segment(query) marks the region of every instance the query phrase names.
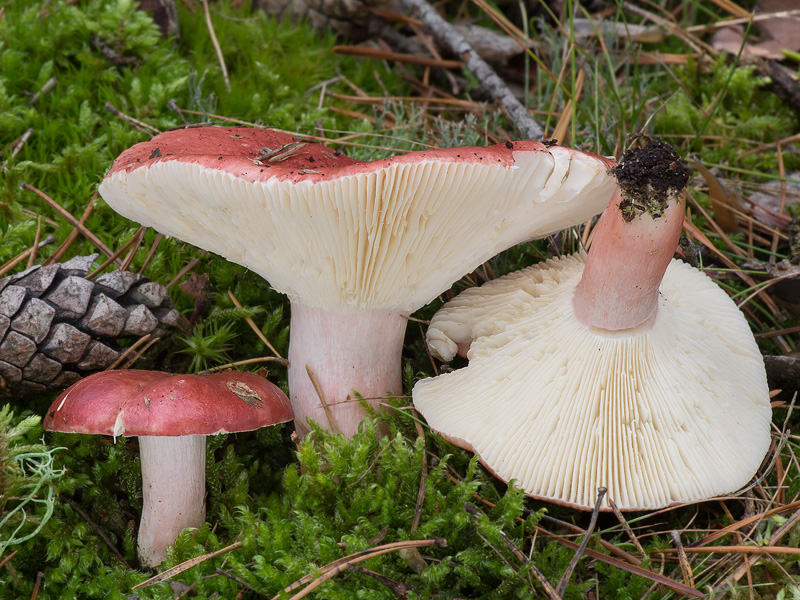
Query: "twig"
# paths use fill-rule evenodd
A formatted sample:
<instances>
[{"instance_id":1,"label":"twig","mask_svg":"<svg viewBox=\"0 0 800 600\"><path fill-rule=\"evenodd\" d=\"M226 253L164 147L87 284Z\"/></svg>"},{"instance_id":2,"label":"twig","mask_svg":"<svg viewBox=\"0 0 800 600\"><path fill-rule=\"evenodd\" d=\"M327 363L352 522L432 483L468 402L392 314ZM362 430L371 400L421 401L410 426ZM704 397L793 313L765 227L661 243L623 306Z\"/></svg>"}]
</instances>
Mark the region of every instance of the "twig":
<instances>
[{"instance_id":1,"label":"twig","mask_svg":"<svg viewBox=\"0 0 800 600\"><path fill-rule=\"evenodd\" d=\"M337 574L348 568L352 564L356 564L387 553L409 548L432 547L446 547L446 540L442 538L432 538L420 540L411 540L387 544L368 549L343 557L324 566L319 570L321 576L307 575L288 586L271 600L278 600L284 594L291 592L309 583L305 589L291 597L289 600L298 600L306 595Z\"/></svg>"},{"instance_id":2,"label":"twig","mask_svg":"<svg viewBox=\"0 0 800 600\"><path fill-rule=\"evenodd\" d=\"M545 591L551 600L561 600L561 597L556 590L540 570L536 567L508 537L501 529L500 532L507 547L515 556L519 560L524 564L528 565L534 576Z\"/></svg>"},{"instance_id":3,"label":"twig","mask_svg":"<svg viewBox=\"0 0 800 600\"><path fill-rule=\"evenodd\" d=\"M127 360L121 368L124 369L128 369L132 367L151 346L161 339L161 336L156 336L146 342L140 350L137 351L134 356Z\"/></svg>"},{"instance_id":4,"label":"twig","mask_svg":"<svg viewBox=\"0 0 800 600\"><path fill-rule=\"evenodd\" d=\"M31 596L31 600L36 600L38 595L41 584L44 578L44 572L40 570L37 574L34 587Z\"/></svg>"},{"instance_id":5,"label":"twig","mask_svg":"<svg viewBox=\"0 0 800 600\"><path fill-rule=\"evenodd\" d=\"M283 359L281 355L274 347L264 335L262 331L257 326L251 317L248 316L244 318L247 323L260 339L273 353L277 357ZM228 294L231 300L237 309L242 310L243 307L235 296L229 289Z\"/></svg>"},{"instance_id":6,"label":"twig","mask_svg":"<svg viewBox=\"0 0 800 600\"><path fill-rule=\"evenodd\" d=\"M373 571L357 565L349 564L346 570L363 573L371 577L384 585L401 598L405 599L410 588L407 584L395 581L391 579Z\"/></svg>"},{"instance_id":7,"label":"twig","mask_svg":"<svg viewBox=\"0 0 800 600\"><path fill-rule=\"evenodd\" d=\"M744 562L734 573L730 578L726 578L714 591L719 591L729 585L734 586L747 572L750 568L764 556L770 557L772 554L785 553L800 553L800 549L776 546L780 541L784 535L800 522L800 510L798 510L773 533L769 540L769 544L764 546L743 546L754 554L746 558ZM721 547L714 547L715 551ZM693 552L693 549L686 549Z\"/></svg>"},{"instance_id":8,"label":"twig","mask_svg":"<svg viewBox=\"0 0 800 600\"><path fill-rule=\"evenodd\" d=\"M120 55L113 49L101 38L98 35L94 34L90 38L90 44L108 60L116 66L123 66L130 67L137 66L142 63L138 58Z\"/></svg>"},{"instance_id":9,"label":"twig","mask_svg":"<svg viewBox=\"0 0 800 600\"><path fill-rule=\"evenodd\" d=\"M123 113L110 102L105 102L104 108L119 118L133 125L149 135L161 133L160 130L150 125Z\"/></svg>"},{"instance_id":10,"label":"twig","mask_svg":"<svg viewBox=\"0 0 800 600\"><path fill-rule=\"evenodd\" d=\"M134 241L120 268L122 270L129 270L131 264L134 258L136 253L140 247L144 237L147 227L141 226L134 236Z\"/></svg>"},{"instance_id":11,"label":"twig","mask_svg":"<svg viewBox=\"0 0 800 600\"><path fill-rule=\"evenodd\" d=\"M36 257L37 252L41 238L42 220L41 216L37 216L37 228L35 234L34 242L31 248L31 252L27 261L26 268L29 269L35 265Z\"/></svg>"},{"instance_id":12,"label":"twig","mask_svg":"<svg viewBox=\"0 0 800 600\"><path fill-rule=\"evenodd\" d=\"M589 525L586 530L582 542L573 556L556 589L559 596L563 596L570 578L586 548L594 530L602 501L607 491L606 487L599 487L595 506L593 510Z\"/></svg>"},{"instance_id":13,"label":"twig","mask_svg":"<svg viewBox=\"0 0 800 600\"><path fill-rule=\"evenodd\" d=\"M422 442L422 456L421 475L414 515L410 531L413 532L418 528L421 517L421 513L426 491L428 471L426 448L426 438L424 429L418 420L414 420L415 427L418 435Z\"/></svg>"},{"instance_id":14,"label":"twig","mask_svg":"<svg viewBox=\"0 0 800 600\"><path fill-rule=\"evenodd\" d=\"M772 545L759 546L755 545L732 545L728 546L686 547L682 550L687 554L759 554L763 555L776 554L786 554L795 555L800 554L800 548ZM653 550L651 554L676 554L680 555L680 551L676 548L666 548L659 550Z\"/></svg>"},{"instance_id":15,"label":"twig","mask_svg":"<svg viewBox=\"0 0 800 600\"><path fill-rule=\"evenodd\" d=\"M28 102L28 106L34 106L40 100L41 96L45 94L51 90L56 86L58 82L57 78L53 76L42 86L41 90L35 93Z\"/></svg>"},{"instance_id":16,"label":"twig","mask_svg":"<svg viewBox=\"0 0 800 600\"><path fill-rule=\"evenodd\" d=\"M705 594L696 589L657 572L634 565L606 555L591 549L586 548L583 553L589 557L603 562L630 573L643 577L668 588L681 595L698 598L707 598ZM569 540L563 538L546 532L551 537L563 545L575 550L579 550L579 545Z\"/></svg>"},{"instance_id":17,"label":"twig","mask_svg":"<svg viewBox=\"0 0 800 600\"><path fill-rule=\"evenodd\" d=\"M164 286L168 289L176 283L192 269L197 265L201 257L205 256L208 251L203 250L200 257L192 259L166 286Z\"/></svg>"},{"instance_id":18,"label":"twig","mask_svg":"<svg viewBox=\"0 0 800 600\"><path fill-rule=\"evenodd\" d=\"M58 262L71 245L79 235L79 229L74 228L58 248L44 263L45 266ZM82 224L86 224L85 223L92 211L94 202L99 196L99 195L96 191L90 199L79 221Z\"/></svg>"},{"instance_id":19,"label":"twig","mask_svg":"<svg viewBox=\"0 0 800 600\"><path fill-rule=\"evenodd\" d=\"M325 398L317 378L312 369L307 363L305 366L309 378L319 398L321 404L324 410L330 426L331 431L336 432L342 432Z\"/></svg>"},{"instance_id":20,"label":"twig","mask_svg":"<svg viewBox=\"0 0 800 600\"><path fill-rule=\"evenodd\" d=\"M124 361L139 347L147 342L151 338L152 334L147 334L140 338L124 351L106 370L111 370L115 369Z\"/></svg>"},{"instance_id":21,"label":"twig","mask_svg":"<svg viewBox=\"0 0 800 600\"><path fill-rule=\"evenodd\" d=\"M207 374L239 366L263 362L277 362L287 367L288 363L287 359L272 357L258 357L234 362L207 369L200 372L197 374Z\"/></svg>"},{"instance_id":22,"label":"twig","mask_svg":"<svg viewBox=\"0 0 800 600\"><path fill-rule=\"evenodd\" d=\"M0 277L4 276L23 260L32 254L35 247L31 247L16 256L0 267ZM36 248L40 248L46 245L54 243L55 239L52 235L48 235L45 239L39 242Z\"/></svg>"},{"instance_id":23,"label":"twig","mask_svg":"<svg viewBox=\"0 0 800 600\"><path fill-rule=\"evenodd\" d=\"M144 228L142 227L121 247L110 257L100 265L100 266L90 273L86 275L85 279L90 280L97 276L113 262L117 260L127 249L131 247L138 238L141 232ZM121 271L126 269L120 268Z\"/></svg>"},{"instance_id":24,"label":"twig","mask_svg":"<svg viewBox=\"0 0 800 600\"><path fill-rule=\"evenodd\" d=\"M644 549L625 518L611 497L609 496L607 500L616 517L642 557L647 556Z\"/></svg>"},{"instance_id":25,"label":"twig","mask_svg":"<svg viewBox=\"0 0 800 600\"><path fill-rule=\"evenodd\" d=\"M9 160L15 158L29 138L30 138L34 131L34 128L31 127L25 131L22 135L15 140L10 143L6 148L6 150L11 149L11 155ZM8 160L4 161L2 166L8 165Z\"/></svg>"},{"instance_id":26,"label":"twig","mask_svg":"<svg viewBox=\"0 0 800 600\"><path fill-rule=\"evenodd\" d=\"M91 231L82 223L46 194L40 190L28 184L23 182L20 187L25 190L31 191L44 200L55 210L86 237L104 254L108 257L114 256L114 252L109 248Z\"/></svg>"},{"instance_id":27,"label":"twig","mask_svg":"<svg viewBox=\"0 0 800 600\"><path fill-rule=\"evenodd\" d=\"M190 125L189 121L185 117L181 109L178 105L175 99L170 99L167 104L167 107L174 111L178 116L181 120L184 125Z\"/></svg>"},{"instance_id":28,"label":"twig","mask_svg":"<svg viewBox=\"0 0 800 600\"><path fill-rule=\"evenodd\" d=\"M431 58L430 57L383 50L366 46L333 46L332 52L343 55L347 55L400 62L430 67L438 67L448 69L459 69L463 65L462 61Z\"/></svg>"},{"instance_id":29,"label":"twig","mask_svg":"<svg viewBox=\"0 0 800 600\"><path fill-rule=\"evenodd\" d=\"M671 536L676 548L674 548L678 556L680 566L684 581L684 582L693 587L694 587L694 578L691 566L686 555L686 553L677 530L671 530Z\"/></svg>"},{"instance_id":30,"label":"twig","mask_svg":"<svg viewBox=\"0 0 800 600\"><path fill-rule=\"evenodd\" d=\"M154 241L142 266L139 271L139 274L143 274L149 264L154 256L157 249L164 237L162 233L157 233L156 237Z\"/></svg>"},{"instance_id":31,"label":"twig","mask_svg":"<svg viewBox=\"0 0 800 600\"><path fill-rule=\"evenodd\" d=\"M221 549L204 555L187 560L137 585L130 588L134 591L148 587L164 581L205 561L229 552L242 546L242 541L238 541Z\"/></svg>"},{"instance_id":32,"label":"twig","mask_svg":"<svg viewBox=\"0 0 800 600\"><path fill-rule=\"evenodd\" d=\"M203 0L203 5L206 23L208 28L212 43L215 49L221 68L227 92L231 93L231 86L223 54L215 33L209 9L208 0Z\"/></svg>"},{"instance_id":33,"label":"twig","mask_svg":"<svg viewBox=\"0 0 800 600\"><path fill-rule=\"evenodd\" d=\"M20 208L20 211L24 214L34 218L42 217L44 223L52 227L58 227L59 223L50 218L46 217L35 211L28 209L24 208ZM9 204L5 202L0 201L0 206L9 206Z\"/></svg>"},{"instance_id":34,"label":"twig","mask_svg":"<svg viewBox=\"0 0 800 600\"><path fill-rule=\"evenodd\" d=\"M396 438L391 439L377 455L366 469L356 480L350 483L345 487L350 487L358 484L372 469L377 463L380 459L384 452L386 452L392 445Z\"/></svg>"},{"instance_id":35,"label":"twig","mask_svg":"<svg viewBox=\"0 0 800 600\"><path fill-rule=\"evenodd\" d=\"M59 498L60 502L69 504L76 513L91 527L92 527L111 551L121 562L126 568L130 569L130 567L124 558L124 557L114 544L110 538L102 528L90 518L88 514L72 499L60 493Z\"/></svg>"},{"instance_id":36,"label":"twig","mask_svg":"<svg viewBox=\"0 0 800 600\"><path fill-rule=\"evenodd\" d=\"M764 20L776 18L791 18L800 15L800 9L780 11L758 14L746 13L745 16L734 18L721 20L714 23L706 23L694 26L684 27L685 31L689 33L707 33L716 29L728 28L732 25L739 25L746 24L750 22L757 23Z\"/></svg>"},{"instance_id":37,"label":"twig","mask_svg":"<svg viewBox=\"0 0 800 600\"><path fill-rule=\"evenodd\" d=\"M544 134L543 130L530 116L527 109L519 102L503 81L469 44L462 35L443 19L429 3L424 0L403 0L403 4L409 9L416 12L418 16L434 35L438 38L456 55L463 59L468 69L487 89L492 96L507 112L513 122L524 138L535 140L541 139Z\"/></svg>"},{"instance_id":38,"label":"twig","mask_svg":"<svg viewBox=\"0 0 800 600\"><path fill-rule=\"evenodd\" d=\"M545 591L551 600L561 600L562 596L550 583L544 575L519 549L508 537L503 531L498 529L503 538L505 545L514 555L518 560L529 567L534 576ZM477 518L481 514L471 502L467 502L464 507L467 512ZM489 547L495 548L489 543ZM488 544L487 540L481 536L487 543Z\"/></svg>"},{"instance_id":39,"label":"twig","mask_svg":"<svg viewBox=\"0 0 800 600\"><path fill-rule=\"evenodd\" d=\"M754 339L765 339L773 337L796 333L800 333L800 326L794 326L787 328L761 333L754 334Z\"/></svg>"},{"instance_id":40,"label":"twig","mask_svg":"<svg viewBox=\"0 0 800 600\"><path fill-rule=\"evenodd\" d=\"M409 102L421 104L427 104L458 107L473 111L478 110L481 106L473 101L456 98L445 97L409 96L369 96L349 95L330 92L327 94L333 98L348 102L378 105L383 105L389 102L398 103ZM329 143L335 142L337 140L325 140Z\"/></svg>"},{"instance_id":41,"label":"twig","mask_svg":"<svg viewBox=\"0 0 800 600\"><path fill-rule=\"evenodd\" d=\"M4 567L18 552L20 550L14 550L13 552L4 558L0 561L0 568ZM0 17L2 14L2 9L0 9Z\"/></svg>"},{"instance_id":42,"label":"twig","mask_svg":"<svg viewBox=\"0 0 800 600\"><path fill-rule=\"evenodd\" d=\"M236 582L251 591L257 594L262 597L266 597L266 595L262 594L257 590L251 586L248 582L218 567L215 570L216 574L230 579Z\"/></svg>"}]
</instances>

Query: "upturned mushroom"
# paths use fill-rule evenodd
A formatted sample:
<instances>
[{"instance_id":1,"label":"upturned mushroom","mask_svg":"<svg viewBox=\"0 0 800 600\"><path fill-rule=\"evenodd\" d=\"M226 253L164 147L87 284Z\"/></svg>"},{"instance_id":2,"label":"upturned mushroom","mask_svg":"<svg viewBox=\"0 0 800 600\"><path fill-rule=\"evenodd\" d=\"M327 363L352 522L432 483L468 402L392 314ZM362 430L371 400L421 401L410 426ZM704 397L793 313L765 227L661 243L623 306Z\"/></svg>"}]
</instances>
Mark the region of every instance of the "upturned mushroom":
<instances>
[{"instance_id":1,"label":"upturned mushroom","mask_svg":"<svg viewBox=\"0 0 800 600\"><path fill-rule=\"evenodd\" d=\"M769 447L771 410L763 360L744 317L726 293L703 273L672 257L684 222L683 191L689 175L672 149L661 142L649 141L644 147L627 151L615 172L620 187L597 224L589 253L553 259L461 293L434 315L426 337L431 351L445 360L468 348L468 367L420 381L413 388L413 402L433 428L458 445L475 451L490 470L505 481L515 480L528 495L583 509L592 509L600 486L621 509L652 509L729 493L745 485L757 470Z\"/></svg>"},{"instance_id":2,"label":"upturned mushroom","mask_svg":"<svg viewBox=\"0 0 800 600\"><path fill-rule=\"evenodd\" d=\"M205 521L205 481L206 435L247 431L288 421L293 418L288 398L278 387L258 375L241 372L224 372L207 375L172 375L158 371L122 370L94 374L72 385L56 399L46 414L43 424L47 431L139 437L143 490L143 507L137 542L138 555L142 566L155 567L165 560L167 547L173 543L180 532L189 527L200 527Z\"/></svg>"},{"instance_id":3,"label":"upturned mushroom","mask_svg":"<svg viewBox=\"0 0 800 600\"><path fill-rule=\"evenodd\" d=\"M243 128L193 128L163 133L120 154L99 189L111 207L131 219L221 255L260 274L291 300L289 386L297 427L303 434L307 417L350 436L365 416L352 391L373 400L402 393L401 355L408 314L436 297L458 279L509 246L585 221L601 211L615 187L607 173L611 161L578 151L531 142L516 142L488 147L467 147L415 152L371 162L359 161L275 131ZM315 375L321 395L309 375Z\"/></svg>"}]
</instances>

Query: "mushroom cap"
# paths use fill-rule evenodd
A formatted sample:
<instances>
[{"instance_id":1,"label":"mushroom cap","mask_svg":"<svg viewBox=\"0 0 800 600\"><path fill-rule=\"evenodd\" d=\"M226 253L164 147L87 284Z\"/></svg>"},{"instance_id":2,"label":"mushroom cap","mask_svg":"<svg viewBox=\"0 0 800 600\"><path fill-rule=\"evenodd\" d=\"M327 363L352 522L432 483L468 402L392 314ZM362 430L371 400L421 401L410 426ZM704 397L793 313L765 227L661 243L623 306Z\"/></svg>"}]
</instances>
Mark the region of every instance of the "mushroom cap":
<instances>
[{"instance_id":1,"label":"mushroom cap","mask_svg":"<svg viewBox=\"0 0 800 600\"><path fill-rule=\"evenodd\" d=\"M229 371L203 375L174 375L157 371L131 370L112 370L91 375L72 385L53 402L44 419L44 429L53 431L121 436L159 436L206 435L247 431L292 420L293 416L289 400L279 388L267 380L252 373Z\"/></svg>"},{"instance_id":2,"label":"mushroom cap","mask_svg":"<svg viewBox=\"0 0 800 600\"><path fill-rule=\"evenodd\" d=\"M673 259L662 281L657 309L651 318L633 329L609 331L580 324L573 315L572 296L585 266L583 254L548 261L463 292L435 314L427 334L430 349L446 360L471 340L468 367L418 382L413 389L413 402L433 428L458 445L474 451L491 471L504 481L514 480L529 495L583 509L594 507L598 487L608 487L608 496L623 510L653 509L733 492L747 483L759 466L770 445L771 408L763 360L746 321L731 299L707 275Z\"/></svg>"},{"instance_id":3,"label":"mushroom cap","mask_svg":"<svg viewBox=\"0 0 800 600\"><path fill-rule=\"evenodd\" d=\"M168 131L125 151L117 159L98 190L113 209L134 220L218 254L254 270L293 301L327 310L395 309L412 312L435 297L462 276L509 246L578 224L601 212L614 191L615 181L607 172L613 161L575 150L524 141L486 147L463 147L414 152L376 161L355 161L320 145L299 142L286 134L264 129L207 127Z\"/></svg>"}]
</instances>

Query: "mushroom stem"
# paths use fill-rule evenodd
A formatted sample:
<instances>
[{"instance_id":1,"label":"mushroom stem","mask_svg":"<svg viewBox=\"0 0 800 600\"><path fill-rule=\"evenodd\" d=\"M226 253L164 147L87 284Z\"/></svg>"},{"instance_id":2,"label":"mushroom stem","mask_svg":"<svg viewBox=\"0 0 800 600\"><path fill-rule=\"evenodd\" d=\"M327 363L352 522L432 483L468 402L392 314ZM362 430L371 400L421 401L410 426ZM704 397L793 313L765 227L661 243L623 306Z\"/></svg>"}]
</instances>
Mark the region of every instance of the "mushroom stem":
<instances>
[{"instance_id":1,"label":"mushroom stem","mask_svg":"<svg viewBox=\"0 0 800 600\"><path fill-rule=\"evenodd\" d=\"M138 537L138 555L141 564L146 567L158 567L166 557L166 548L174 543L180 532L189 527L200 527L205 521L205 435L185 435L181 436L139 436L143 489L143 508Z\"/></svg>"},{"instance_id":2,"label":"mushroom stem","mask_svg":"<svg viewBox=\"0 0 800 600\"><path fill-rule=\"evenodd\" d=\"M656 310L659 286L678 244L683 223L684 205L682 194L670 194L662 213L655 215L646 209L628 221L623 214L624 200L622 192L617 190L598 222L583 274L576 288L573 303L576 318L583 324L609 330L618 330L636 327L646 321Z\"/></svg>"},{"instance_id":3,"label":"mushroom stem","mask_svg":"<svg viewBox=\"0 0 800 600\"><path fill-rule=\"evenodd\" d=\"M306 418L310 418L331 430L341 432L350 437L355 433L366 412L351 392L356 391L372 406L377 406L377 400L388 394L398 395L402 394L401 356L407 320L406 315L396 310L375 309L353 312L333 311L292 303L288 377L290 396L298 432L302 435L307 432ZM320 397L321 393L335 422L331 422ZM319 394L315 387L312 374L319 387Z\"/></svg>"}]
</instances>

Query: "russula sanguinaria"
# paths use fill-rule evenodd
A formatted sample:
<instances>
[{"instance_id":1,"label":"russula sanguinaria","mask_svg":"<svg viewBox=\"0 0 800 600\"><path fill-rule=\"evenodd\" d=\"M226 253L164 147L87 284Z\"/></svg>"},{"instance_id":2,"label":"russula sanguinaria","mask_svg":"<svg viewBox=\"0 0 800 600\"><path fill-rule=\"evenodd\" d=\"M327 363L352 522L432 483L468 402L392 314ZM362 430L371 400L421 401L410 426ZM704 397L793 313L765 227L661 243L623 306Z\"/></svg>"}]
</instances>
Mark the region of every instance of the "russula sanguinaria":
<instances>
[{"instance_id":1,"label":"russula sanguinaria","mask_svg":"<svg viewBox=\"0 0 800 600\"><path fill-rule=\"evenodd\" d=\"M57 397L43 420L44 429L52 431L116 436L138 436L139 440L143 485L143 508L137 542L138 555L142 566L156 567L165 559L167 548L184 528L201 526L205 520L205 464L207 435L248 431L288 421L293 418L288 398L277 386L256 374L228 371L205 375L173 375L156 371L130 370L112 370L91 375L74 384Z\"/></svg>"},{"instance_id":2,"label":"russula sanguinaria","mask_svg":"<svg viewBox=\"0 0 800 600\"><path fill-rule=\"evenodd\" d=\"M369 162L351 159L320 145L302 142L291 136L267 129L206 127L169 131L130 148L118 157L100 187L100 193L112 208L133 220L223 256L260 274L291 301L289 388L298 430L305 433L307 417L350 436L364 417L364 408L352 400L354 390L367 400L402 394L401 355L408 314L436 297L458 279L509 246L583 222L600 212L612 194L615 182L606 173L612 162L583 152L531 142L420 151ZM309 374L314 374L329 412L325 409Z\"/></svg>"},{"instance_id":3,"label":"russula sanguinaria","mask_svg":"<svg viewBox=\"0 0 800 600\"><path fill-rule=\"evenodd\" d=\"M491 471L505 481L514 480L528 495L584 509L592 509L601 486L621 509L652 509L733 492L749 482L769 448L771 411L763 361L746 321L734 302L707 275L672 257L683 225L683 189L688 176L676 153L661 142L650 141L642 148L629 150L614 171L621 186L597 224L589 253L553 259L461 293L434 315L426 336L432 352L447 360L468 347L469 366L416 383L412 400L431 426L458 445L476 452Z\"/></svg>"}]
</instances>

